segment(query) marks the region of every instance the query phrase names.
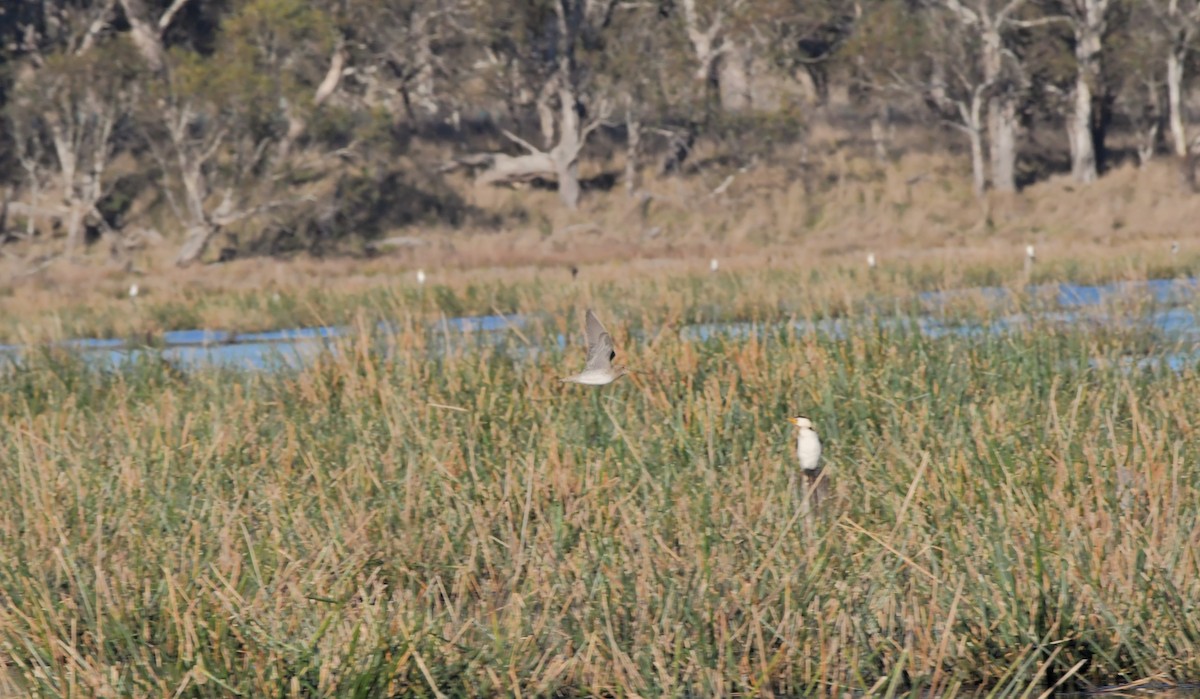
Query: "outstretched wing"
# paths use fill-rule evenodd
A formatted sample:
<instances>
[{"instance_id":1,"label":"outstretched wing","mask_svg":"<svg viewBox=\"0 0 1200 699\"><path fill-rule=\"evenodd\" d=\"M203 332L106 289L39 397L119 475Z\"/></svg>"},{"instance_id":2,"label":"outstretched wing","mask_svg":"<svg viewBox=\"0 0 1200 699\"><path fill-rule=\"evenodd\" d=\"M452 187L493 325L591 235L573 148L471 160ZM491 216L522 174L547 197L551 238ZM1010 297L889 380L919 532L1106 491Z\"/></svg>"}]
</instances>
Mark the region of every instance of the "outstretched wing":
<instances>
[{"instance_id":1,"label":"outstretched wing","mask_svg":"<svg viewBox=\"0 0 1200 699\"><path fill-rule=\"evenodd\" d=\"M612 337L605 329L592 310L588 309L586 313L586 319L585 330L588 352L585 371L596 370L606 370L610 368L612 360L615 356Z\"/></svg>"}]
</instances>

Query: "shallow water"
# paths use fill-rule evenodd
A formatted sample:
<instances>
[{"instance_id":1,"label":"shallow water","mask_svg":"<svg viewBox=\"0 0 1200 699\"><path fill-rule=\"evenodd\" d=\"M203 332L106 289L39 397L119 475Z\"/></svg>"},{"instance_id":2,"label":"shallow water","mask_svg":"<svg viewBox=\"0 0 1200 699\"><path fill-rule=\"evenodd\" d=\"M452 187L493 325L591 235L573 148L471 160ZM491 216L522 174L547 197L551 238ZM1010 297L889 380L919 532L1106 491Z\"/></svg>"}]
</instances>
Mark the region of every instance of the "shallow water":
<instances>
[{"instance_id":1,"label":"shallow water","mask_svg":"<svg viewBox=\"0 0 1200 699\"><path fill-rule=\"evenodd\" d=\"M1085 323L1095 327L1144 331L1161 340L1156 352L1119 359L1122 368L1166 367L1176 371L1200 361L1200 323L1194 309L1185 305L1196 301L1200 287L1196 278L1116 283L1092 286L1063 283L1028 287L1026 293L1041 302L1037 312L1011 313L987 322L962 322L945 318L945 306L957 299L981 299L998 311L1014 300L1009 290L997 287L925 292L917 296L924 313L914 316L868 314L856 317L768 324L744 322L696 323L679 330L684 340L703 341L718 337L737 339L787 332L845 338L851 331L876 328L919 333L933 339L950 336L971 337L1012 332L1033 327L1062 326ZM271 370L302 367L327 351L336 352L335 340L347 336L349 329L330 325L236 334L220 330L178 330L164 333L161 347L138 346L120 339L70 339L53 345L76 352L97 366L114 369L148 358L160 358L183 370L206 366ZM431 353L442 353L480 345L512 345L516 335L534 319L528 315L490 315L441 319L428 325ZM1151 310L1135 315L1112 310L1111 300L1134 299L1147 302ZM29 348L0 344L0 358L19 365ZM512 347L515 355L534 359L543 348L524 345ZM375 331L384 338L398 330L394 325L381 321ZM566 347L569 339L559 333L554 340L559 349Z\"/></svg>"}]
</instances>

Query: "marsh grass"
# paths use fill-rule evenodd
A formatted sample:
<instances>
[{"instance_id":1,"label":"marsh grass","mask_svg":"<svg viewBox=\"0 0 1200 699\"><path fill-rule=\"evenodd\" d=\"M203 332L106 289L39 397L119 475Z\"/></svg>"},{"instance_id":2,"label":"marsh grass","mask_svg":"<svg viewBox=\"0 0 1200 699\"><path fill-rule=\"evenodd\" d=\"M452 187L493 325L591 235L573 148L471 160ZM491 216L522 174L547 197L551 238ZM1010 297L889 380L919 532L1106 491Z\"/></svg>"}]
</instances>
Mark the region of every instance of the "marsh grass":
<instances>
[{"instance_id":1,"label":"marsh grass","mask_svg":"<svg viewBox=\"0 0 1200 699\"><path fill-rule=\"evenodd\" d=\"M1064 251L1064 257L1040 262L1031 279L1021 274L1020 259L1008 259L996 251L933 259L889 259L871 273L859 259L826 260L755 255L727 260L717 276L695 260L646 260L587 268L574 280L566 269L535 267L438 270L435 279L421 289L397 261L370 267L371 274L353 273L354 267L335 262L303 268L289 284L254 286L265 263L250 261L215 270L203 283L144 282L140 298L81 291L77 294L45 293L29 287L9 298L0 298L0 343L37 344L81 337L120 338L154 346L167 331L201 329L241 333L325 325L345 325L364 313L378 321L390 321L398 316L419 316L429 320L456 316L532 313L560 315L599 298L636 322L642 308L669 322L778 321L795 316L837 317L870 311L920 310L915 298L920 291L1000 287L1021 295L1026 283L1052 283L1061 280L1085 284L1190 276L1197 267L1191 257L1175 263L1160 251L1139 255L1114 253L1082 265ZM978 306L983 298L967 295L966 306ZM330 279L317 285L318 269Z\"/></svg>"},{"instance_id":2,"label":"marsh grass","mask_svg":"<svg viewBox=\"0 0 1200 699\"><path fill-rule=\"evenodd\" d=\"M1178 168L1165 159L1142 168L1118 167L1092 186L1081 189L1058 177L1032 185L1016 196L994 195L985 211L969 190L969 162L929 147L928 132L900 130L900 156L887 164L849 146L858 135L822 127L813 132L803 151L784 149L750 167L722 171L720 144L701 144L694 158L714 164L688 175L660 178L647 171L642 193L632 199L619 187L610 192L590 192L579 211L564 211L554 191L483 188L455 175L449 183L473 206L500 214L504 226L412 227L387 232L414 239L415 246L371 259L295 257L283 260L257 258L177 270L171 262L177 250L172 243L141 251L120 267L100 247L72 261L60 256L62 241L50 233L11 249L0 261L0 342L37 342L83 336L152 338L168 330L204 328L241 332L350 321L359 308L377 308L379 295L405 295L408 307L452 316L545 307L541 300L549 296L556 311L567 294L610 287L631 298L642 297L643 279L701 277L711 256L720 257L722 276L742 276L741 296L756 304L801 296L839 313L873 294L890 297L922 290L1065 280L1081 282L1196 276L1200 255L1191 240L1200 200L1178 186ZM794 165L810 156L821 165L819 182L806 182ZM1025 244L1037 244L1038 261L1028 280L1021 272ZM623 169L623 161L587 158L592 175ZM419 266L431 280L422 297L412 277ZM880 266L872 276L864 268L867 250L877 254ZM735 179L722 197L711 192L729 174ZM137 301L130 301L127 290L135 280L141 289ZM1173 240L1182 244L1177 256L1169 253ZM573 264L581 271L577 281L567 271ZM246 238L262 233L250 225Z\"/></svg>"},{"instance_id":3,"label":"marsh grass","mask_svg":"<svg viewBox=\"0 0 1200 699\"><path fill-rule=\"evenodd\" d=\"M0 655L16 691L47 696L112 695L198 696L777 695L972 691L997 696L1036 696L1060 681L1078 686L1200 677L1200 469L1197 368L1123 371L1120 358L1156 349L1143 331L1043 324L1005 335L932 339L892 326L865 324L845 338L770 330L740 338L680 339L681 321L713 319L716 295L738 299L743 317L764 321L798 312L749 279L672 278L561 291L515 286L514 308L536 295L575 310L536 317L497 346L426 326L410 291L378 298L382 311L360 311L351 319L358 331L306 369L269 373L212 369L182 375L148 356L117 372L100 371L59 350L44 350L0 376ZM605 301L605 320L638 373L601 391L564 387L555 380L581 359L580 348L557 349L556 336L578 337L583 303ZM803 518L787 417L800 411L814 418L826 446L830 493L816 518ZM382 339L372 333L374 313L390 315L400 330ZM831 301L808 304L811 317L832 310ZM501 291L469 303L500 303Z\"/></svg>"}]
</instances>

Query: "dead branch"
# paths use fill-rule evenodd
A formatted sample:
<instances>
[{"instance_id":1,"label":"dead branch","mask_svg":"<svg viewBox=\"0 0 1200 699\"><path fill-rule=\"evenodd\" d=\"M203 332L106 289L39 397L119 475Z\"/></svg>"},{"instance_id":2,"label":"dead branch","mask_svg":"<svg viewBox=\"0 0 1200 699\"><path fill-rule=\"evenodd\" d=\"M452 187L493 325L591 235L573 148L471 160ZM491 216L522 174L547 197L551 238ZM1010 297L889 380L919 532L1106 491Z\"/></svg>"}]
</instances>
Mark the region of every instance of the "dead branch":
<instances>
[{"instance_id":1,"label":"dead branch","mask_svg":"<svg viewBox=\"0 0 1200 699\"><path fill-rule=\"evenodd\" d=\"M521 138L507 129L501 128L500 130L503 135L510 140L527 149L532 154L545 154L541 150L531 144L527 141Z\"/></svg>"}]
</instances>

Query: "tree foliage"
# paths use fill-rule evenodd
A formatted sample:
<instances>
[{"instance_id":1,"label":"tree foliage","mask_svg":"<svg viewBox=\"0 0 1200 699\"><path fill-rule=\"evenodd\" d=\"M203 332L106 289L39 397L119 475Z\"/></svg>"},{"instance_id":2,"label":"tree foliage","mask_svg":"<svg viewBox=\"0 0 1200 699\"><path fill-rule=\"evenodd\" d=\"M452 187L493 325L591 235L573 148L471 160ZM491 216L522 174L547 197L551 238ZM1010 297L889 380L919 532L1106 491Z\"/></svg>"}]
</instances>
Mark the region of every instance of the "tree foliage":
<instances>
[{"instance_id":1,"label":"tree foliage","mask_svg":"<svg viewBox=\"0 0 1200 699\"><path fill-rule=\"evenodd\" d=\"M1013 161L1032 129L1060 129L1062 148L1086 157L1078 129L1087 126L1100 169L1109 150L1104 135L1116 122L1131 130L1143 160L1167 149L1186 153L1185 93L1195 72L1200 8L1189 0L469 0L9 0L0 10L0 171L32 234L65 228L70 250L94 227L119 238L125 223L101 212L114 183L132 172L157 173L140 179L138 215L182 243L181 264L212 255L208 243L223 235L243 242L284 229L320 230L323 249L350 227L385 234L391 204L377 206L378 221L347 216L339 197L348 182L402 182L415 201L449 195L441 176L449 148L460 166L486 171L481 181L504 185L533 180L559 187L567 206L579 204L578 165L604 132L608 143L625 142L630 192L648 147L663 152L662 173L678 173L697 136L744 155L769 158L789 138L800 139L835 94L848 93L875 123L885 111L954 128L970 135L977 189L1013 187ZM472 219L458 210L443 217L452 226ZM449 208L422 204L433 215Z\"/></svg>"}]
</instances>

